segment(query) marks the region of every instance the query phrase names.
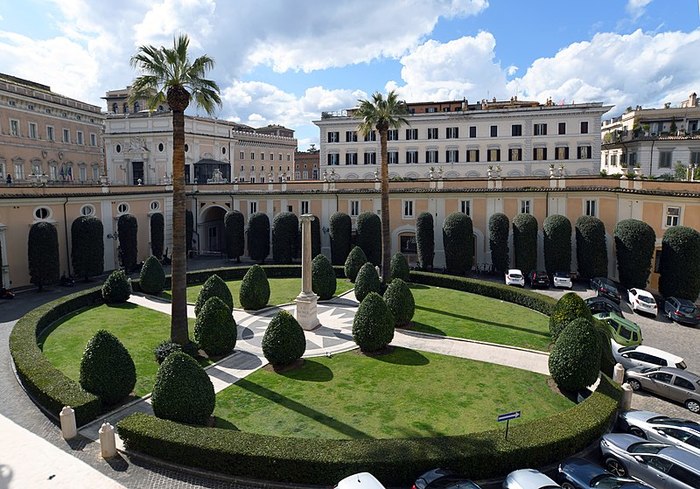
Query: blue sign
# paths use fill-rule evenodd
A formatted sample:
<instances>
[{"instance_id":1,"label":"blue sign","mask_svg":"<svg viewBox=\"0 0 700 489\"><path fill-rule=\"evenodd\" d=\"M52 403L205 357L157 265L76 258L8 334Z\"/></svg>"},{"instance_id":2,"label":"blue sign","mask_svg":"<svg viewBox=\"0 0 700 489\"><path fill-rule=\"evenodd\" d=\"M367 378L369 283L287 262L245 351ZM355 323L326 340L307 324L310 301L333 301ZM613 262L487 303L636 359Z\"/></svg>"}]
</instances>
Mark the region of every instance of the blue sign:
<instances>
[{"instance_id":1,"label":"blue sign","mask_svg":"<svg viewBox=\"0 0 700 489\"><path fill-rule=\"evenodd\" d=\"M521 411L514 411L516 412L505 413L507 414L502 414L497 417L497 422L507 421L511 419L515 419L521 417Z\"/></svg>"}]
</instances>

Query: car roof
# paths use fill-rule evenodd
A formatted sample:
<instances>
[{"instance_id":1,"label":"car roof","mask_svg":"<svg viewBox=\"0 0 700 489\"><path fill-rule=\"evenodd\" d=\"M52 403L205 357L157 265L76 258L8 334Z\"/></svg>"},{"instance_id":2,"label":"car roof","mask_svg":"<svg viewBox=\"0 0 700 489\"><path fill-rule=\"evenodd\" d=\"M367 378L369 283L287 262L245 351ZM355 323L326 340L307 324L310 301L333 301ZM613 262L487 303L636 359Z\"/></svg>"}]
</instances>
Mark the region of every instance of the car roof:
<instances>
[{"instance_id":1,"label":"car roof","mask_svg":"<svg viewBox=\"0 0 700 489\"><path fill-rule=\"evenodd\" d=\"M700 383L700 376L686 370L681 369L674 367L659 367L657 371L668 373L682 377L687 379L694 383Z\"/></svg>"},{"instance_id":2,"label":"car roof","mask_svg":"<svg viewBox=\"0 0 700 489\"><path fill-rule=\"evenodd\" d=\"M673 446L668 446L659 451L659 453L674 460L674 462L679 462L695 472L696 474L700 474L700 456L688 450L671 445Z\"/></svg>"},{"instance_id":3,"label":"car roof","mask_svg":"<svg viewBox=\"0 0 700 489\"><path fill-rule=\"evenodd\" d=\"M602 312L594 314L593 317L600 319L613 319L619 322L632 329L642 331L638 324L623 317L613 311L614 312Z\"/></svg>"},{"instance_id":4,"label":"car roof","mask_svg":"<svg viewBox=\"0 0 700 489\"><path fill-rule=\"evenodd\" d=\"M520 469L510 473L506 478L517 483L519 487L553 487L555 483L546 475L534 469Z\"/></svg>"},{"instance_id":5,"label":"car roof","mask_svg":"<svg viewBox=\"0 0 700 489\"><path fill-rule=\"evenodd\" d=\"M652 294L646 290L637 288L629 289L631 290L635 290L639 296L640 295L647 296L653 298L653 294Z\"/></svg>"},{"instance_id":6,"label":"car roof","mask_svg":"<svg viewBox=\"0 0 700 489\"><path fill-rule=\"evenodd\" d=\"M693 302L687 299L685 299L674 297L668 297L667 300L673 300L677 301L680 305L686 306L697 307Z\"/></svg>"},{"instance_id":7,"label":"car roof","mask_svg":"<svg viewBox=\"0 0 700 489\"><path fill-rule=\"evenodd\" d=\"M509 274L514 273L518 273L522 274L522 271L519 269L508 269L508 272Z\"/></svg>"},{"instance_id":8,"label":"car roof","mask_svg":"<svg viewBox=\"0 0 700 489\"><path fill-rule=\"evenodd\" d=\"M558 271L553 273L555 274L553 275L558 276L564 276L568 277L572 274L570 272L564 271Z\"/></svg>"},{"instance_id":9,"label":"car roof","mask_svg":"<svg viewBox=\"0 0 700 489\"><path fill-rule=\"evenodd\" d=\"M626 346L618 350L618 352L636 351L650 354L671 359L676 363L679 363L683 361L683 358L671 353L652 347L644 345L635 345L631 346Z\"/></svg>"}]
</instances>

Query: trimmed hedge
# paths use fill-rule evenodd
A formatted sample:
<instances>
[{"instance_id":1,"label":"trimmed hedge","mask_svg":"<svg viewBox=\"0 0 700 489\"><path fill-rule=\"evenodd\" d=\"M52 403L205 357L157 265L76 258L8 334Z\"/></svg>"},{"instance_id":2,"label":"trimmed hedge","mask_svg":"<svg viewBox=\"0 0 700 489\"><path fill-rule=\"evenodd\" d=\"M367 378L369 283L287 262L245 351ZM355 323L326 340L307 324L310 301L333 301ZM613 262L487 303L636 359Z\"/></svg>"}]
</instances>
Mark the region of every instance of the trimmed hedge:
<instances>
[{"instance_id":1,"label":"trimmed hedge","mask_svg":"<svg viewBox=\"0 0 700 489\"><path fill-rule=\"evenodd\" d=\"M369 261L364 252L359 246L355 246L348 255L344 265L344 273L351 282L355 282L358 273L363 265Z\"/></svg>"},{"instance_id":2,"label":"trimmed hedge","mask_svg":"<svg viewBox=\"0 0 700 489\"><path fill-rule=\"evenodd\" d=\"M515 216L512 223L515 268L520 269L525 275L536 269L537 263L537 242L538 224L536 218L530 214L521 213Z\"/></svg>"},{"instance_id":3,"label":"trimmed hedge","mask_svg":"<svg viewBox=\"0 0 700 489\"><path fill-rule=\"evenodd\" d=\"M590 310L582 298L574 292L567 292L559 299L550 315L549 322L549 328L552 341L556 342L560 334L567 326L571 322L578 318L583 318L591 322L593 318Z\"/></svg>"},{"instance_id":4,"label":"trimmed hedge","mask_svg":"<svg viewBox=\"0 0 700 489\"><path fill-rule=\"evenodd\" d=\"M408 262L403 254L397 251L392 257L390 264L390 278L389 282L395 279L400 279L404 281L409 281L410 268L409 267Z\"/></svg>"},{"instance_id":5,"label":"trimmed hedge","mask_svg":"<svg viewBox=\"0 0 700 489\"><path fill-rule=\"evenodd\" d=\"M240 257L245 253L245 220L244 215L239 211L233 210L226 213L224 217L225 248L228 259L235 259L240 264Z\"/></svg>"},{"instance_id":6,"label":"trimmed hedge","mask_svg":"<svg viewBox=\"0 0 700 489\"><path fill-rule=\"evenodd\" d=\"M322 253L321 232L321 228L320 219L314 215L314 218L311 222L311 235L312 259ZM301 237L301 228L299 231L299 253L303 252L302 248Z\"/></svg>"},{"instance_id":7,"label":"trimmed hedge","mask_svg":"<svg viewBox=\"0 0 700 489\"><path fill-rule=\"evenodd\" d=\"M243 309L248 310L259 310L266 306L270 296L270 288L268 279L264 269L258 265L252 265L245 274L242 279L239 294L239 301Z\"/></svg>"},{"instance_id":8,"label":"trimmed hedge","mask_svg":"<svg viewBox=\"0 0 700 489\"><path fill-rule=\"evenodd\" d=\"M139 275L139 279L140 289L147 294L158 295L164 290L165 284L165 273L161 263L155 256L151 255L145 261Z\"/></svg>"},{"instance_id":9,"label":"trimmed hedge","mask_svg":"<svg viewBox=\"0 0 700 489\"><path fill-rule=\"evenodd\" d=\"M249 257L254 261L263 263L269 254L270 242L270 221L266 214L258 212L250 215L247 228L247 242Z\"/></svg>"},{"instance_id":10,"label":"trimmed hedge","mask_svg":"<svg viewBox=\"0 0 700 489\"><path fill-rule=\"evenodd\" d=\"M331 247L331 260L333 265L343 265L349 255L352 245L352 220L349 215L341 212L337 212L330 216L329 225L329 232Z\"/></svg>"},{"instance_id":11,"label":"trimmed hedge","mask_svg":"<svg viewBox=\"0 0 700 489\"><path fill-rule=\"evenodd\" d=\"M684 226L676 226L667 230L663 236L660 269L659 292L665 297L674 296L687 299L694 302L700 293L700 233L695 229Z\"/></svg>"},{"instance_id":12,"label":"trimmed hedge","mask_svg":"<svg viewBox=\"0 0 700 489\"><path fill-rule=\"evenodd\" d=\"M199 315L200 310L208 300L213 297L217 297L225 303L229 309L229 311L233 309L234 303L231 292L226 283L216 274L211 274L205 282L198 295L194 308L195 316Z\"/></svg>"},{"instance_id":13,"label":"trimmed hedge","mask_svg":"<svg viewBox=\"0 0 700 489\"><path fill-rule=\"evenodd\" d=\"M380 294L381 292L382 285L375 267L371 262L366 262L360 269L356 277L354 293L358 302L362 302L367 295L371 292L374 292Z\"/></svg>"},{"instance_id":14,"label":"trimmed hedge","mask_svg":"<svg viewBox=\"0 0 700 489\"><path fill-rule=\"evenodd\" d=\"M206 352L208 356L220 356L227 355L232 352L235 346L237 338L237 326L230 307L220 298L216 296L211 296L203 304L196 318L194 330L194 338L198 345Z\"/></svg>"},{"instance_id":15,"label":"trimmed hedge","mask_svg":"<svg viewBox=\"0 0 700 489\"><path fill-rule=\"evenodd\" d=\"M28 263L31 283L37 286L41 292L43 286L55 284L59 281L59 267L60 263L59 256L58 234L55 226L48 222L42 221L33 224L30 228L28 239Z\"/></svg>"},{"instance_id":16,"label":"trimmed hedge","mask_svg":"<svg viewBox=\"0 0 700 489\"><path fill-rule=\"evenodd\" d=\"M283 264L291 264L293 259L297 256L299 229L299 221L296 215L291 212L282 212L273 219L272 236L272 249L273 259L276 263Z\"/></svg>"},{"instance_id":17,"label":"trimmed hedge","mask_svg":"<svg viewBox=\"0 0 700 489\"><path fill-rule=\"evenodd\" d=\"M405 327L410 323L415 311L415 300L411 290L406 282L399 278L395 278L387 288L383 297L395 320L395 326L400 327Z\"/></svg>"},{"instance_id":18,"label":"trimmed hedge","mask_svg":"<svg viewBox=\"0 0 700 489\"><path fill-rule=\"evenodd\" d=\"M656 236L652 227L644 221L633 219L626 219L617 223L614 232L615 245L620 284L625 288L646 288L651 270L651 264L655 246Z\"/></svg>"},{"instance_id":19,"label":"trimmed hedge","mask_svg":"<svg viewBox=\"0 0 700 489\"><path fill-rule=\"evenodd\" d=\"M575 223L576 241L576 248L578 267L578 274L580 278L588 279L601 276L608 277L608 264L606 239L604 223L600 219L590 216L580 216Z\"/></svg>"},{"instance_id":20,"label":"trimmed hedge","mask_svg":"<svg viewBox=\"0 0 700 489\"><path fill-rule=\"evenodd\" d=\"M164 217L162 213L154 213L150 218L150 227L151 249L151 254L160 260L163 256L164 248L164 230L165 228Z\"/></svg>"},{"instance_id":21,"label":"trimmed hedge","mask_svg":"<svg viewBox=\"0 0 700 489\"><path fill-rule=\"evenodd\" d=\"M102 274L104 270L104 232L102 222L97 218L93 216L81 216L74 220L71 226L71 260L73 268L73 275L86 280L90 277Z\"/></svg>"},{"instance_id":22,"label":"trimmed hedge","mask_svg":"<svg viewBox=\"0 0 700 489\"><path fill-rule=\"evenodd\" d=\"M138 222L136 217L130 214L120 215L117 222L118 239L119 243L118 252L121 265L128 273L136 268L138 253Z\"/></svg>"},{"instance_id":23,"label":"trimmed hedge","mask_svg":"<svg viewBox=\"0 0 700 489\"><path fill-rule=\"evenodd\" d=\"M336 291L337 285L336 276L333 268L329 260L322 254L318 254L312 261L312 291L319 296L319 300L327 300L332 298Z\"/></svg>"},{"instance_id":24,"label":"trimmed hedge","mask_svg":"<svg viewBox=\"0 0 700 489\"><path fill-rule=\"evenodd\" d=\"M599 375L601 360L601 347L597 335L590 320L581 317L572 321L564 328L556 342L548 361L551 376L560 389L571 392L577 392L594 383Z\"/></svg>"},{"instance_id":25,"label":"trimmed hedge","mask_svg":"<svg viewBox=\"0 0 700 489\"><path fill-rule=\"evenodd\" d=\"M80 365L80 371L79 384L87 391L97 396L105 405L114 405L129 395L132 391L136 383L136 370L134 362L130 354L118 338L106 330L99 330L88 342L83 353Z\"/></svg>"},{"instance_id":26,"label":"trimmed hedge","mask_svg":"<svg viewBox=\"0 0 700 489\"><path fill-rule=\"evenodd\" d=\"M504 440L502 429L457 436L387 439L332 440L328 439L275 437L217 428L205 428L183 425L140 413L127 417L118 423L117 429L128 450L151 455L173 463L244 477L284 482L331 485L351 473L369 471L387 485L410 485L415 479L415 475L438 466L448 466L473 480L494 477L525 466L543 466L570 456L585 448L604 434L615 419L621 391L609 378L603 376L597 390L588 399L568 410L555 415L531 421L523 420L511 426L508 440Z\"/></svg>"},{"instance_id":27,"label":"trimmed hedge","mask_svg":"<svg viewBox=\"0 0 700 489\"><path fill-rule=\"evenodd\" d=\"M379 351L387 347L391 342L394 336L395 331L394 326L395 322L392 314L382 297L377 292L370 292L360 303L354 318L352 328L352 335L355 342L363 352L374 352Z\"/></svg>"},{"instance_id":28,"label":"trimmed hedge","mask_svg":"<svg viewBox=\"0 0 700 489\"><path fill-rule=\"evenodd\" d=\"M460 212L456 212L446 216L443 226L443 238L445 258L447 272L451 274L464 275L471 270L473 263L474 248L473 241L473 226L471 218L465 214Z\"/></svg>"},{"instance_id":29,"label":"trimmed hedge","mask_svg":"<svg viewBox=\"0 0 700 489\"><path fill-rule=\"evenodd\" d=\"M114 270L108 277L102 286L102 297L105 303L109 304L114 303L125 303L129 298L132 291L129 279L128 278L123 270Z\"/></svg>"},{"instance_id":30,"label":"trimmed hedge","mask_svg":"<svg viewBox=\"0 0 700 489\"><path fill-rule=\"evenodd\" d=\"M275 367L283 367L293 363L302 357L306 349L306 339L303 329L293 315L286 311L282 310L273 317L265 331L261 344L263 353L266 359Z\"/></svg>"},{"instance_id":31,"label":"trimmed hedge","mask_svg":"<svg viewBox=\"0 0 700 489\"><path fill-rule=\"evenodd\" d=\"M502 213L495 213L489 219L489 243L491 254L491 259L495 272L506 273L509 268L509 248L508 241L510 226L510 222L507 216Z\"/></svg>"},{"instance_id":32,"label":"trimmed hedge","mask_svg":"<svg viewBox=\"0 0 700 489\"><path fill-rule=\"evenodd\" d=\"M427 212L423 212L417 216L416 225L416 235L417 253L418 267L422 270L432 270L433 266L434 252L434 221L432 213Z\"/></svg>"},{"instance_id":33,"label":"trimmed hedge","mask_svg":"<svg viewBox=\"0 0 700 489\"><path fill-rule=\"evenodd\" d=\"M381 221L378 215L372 212L362 212L357 219L357 244L364 252L369 262L376 266L381 266L382 256L382 244Z\"/></svg>"},{"instance_id":34,"label":"trimmed hedge","mask_svg":"<svg viewBox=\"0 0 700 489\"><path fill-rule=\"evenodd\" d=\"M544 252L545 270L550 274L557 272L569 272L571 268L571 263L572 255L571 251L572 245L571 241L572 227L569 219L561 215L550 215L543 221L543 232Z\"/></svg>"}]
</instances>

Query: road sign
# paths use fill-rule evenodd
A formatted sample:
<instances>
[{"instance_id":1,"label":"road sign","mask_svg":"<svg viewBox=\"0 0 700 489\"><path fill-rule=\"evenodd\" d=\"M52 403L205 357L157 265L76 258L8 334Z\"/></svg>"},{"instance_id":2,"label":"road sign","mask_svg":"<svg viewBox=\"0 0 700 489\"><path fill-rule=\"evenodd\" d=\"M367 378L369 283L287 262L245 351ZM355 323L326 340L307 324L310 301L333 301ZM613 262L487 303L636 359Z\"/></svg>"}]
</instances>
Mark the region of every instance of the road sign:
<instances>
[{"instance_id":1,"label":"road sign","mask_svg":"<svg viewBox=\"0 0 700 489\"><path fill-rule=\"evenodd\" d=\"M513 412L502 414L497 417L497 422L507 421L511 419L515 419L521 417L521 411L517 411Z\"/></svg>"}]
</instances>

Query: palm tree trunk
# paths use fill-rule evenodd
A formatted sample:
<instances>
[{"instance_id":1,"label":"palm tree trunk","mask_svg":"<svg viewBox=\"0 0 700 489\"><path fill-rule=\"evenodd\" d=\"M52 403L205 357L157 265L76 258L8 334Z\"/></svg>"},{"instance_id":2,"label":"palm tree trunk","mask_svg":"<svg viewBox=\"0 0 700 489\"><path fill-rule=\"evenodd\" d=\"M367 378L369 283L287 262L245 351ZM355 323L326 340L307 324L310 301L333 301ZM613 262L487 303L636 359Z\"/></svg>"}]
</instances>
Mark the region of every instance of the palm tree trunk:
<instances>
[{"instance_id":1,"label":"palm tree trunk","mask_svg":"<svg viewBox=\"0 0 700 489\"><path fill-rule=\"evenodd\" d=\"M184 110L173 110L173 191L172 234L173 238L172 249L172 288L171 323L171 341L185 346L189 341L186 296L186 270L187 266L186 249L186 226L185 222L186 204L184 163L185 159L184 142L185 138L184 127Z\"/></svg>"},{"instance_id":2,"label":"palm tree trunk","mask_svg":"<svg viewBox=\"0 0 700 489\"><path fill-rule=\"evenodd\" d=\"M387 142L388 132L388 128L379 128L380 146L381 159L380 163L381 167L381 214L382 236L382 280L385 284L389 283L390 279L391 243L391 237L389 199L388 157Z\"/></svg>"}]
</instances>

